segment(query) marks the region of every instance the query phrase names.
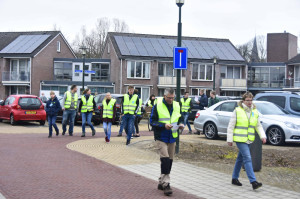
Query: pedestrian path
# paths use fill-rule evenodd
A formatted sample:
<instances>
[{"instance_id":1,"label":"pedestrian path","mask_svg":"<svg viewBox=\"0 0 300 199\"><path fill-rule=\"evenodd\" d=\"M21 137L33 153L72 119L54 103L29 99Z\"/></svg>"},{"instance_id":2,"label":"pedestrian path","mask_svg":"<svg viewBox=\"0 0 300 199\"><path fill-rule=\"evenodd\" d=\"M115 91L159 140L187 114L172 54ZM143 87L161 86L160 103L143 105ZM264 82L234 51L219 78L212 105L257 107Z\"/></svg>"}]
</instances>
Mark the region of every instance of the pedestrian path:
<instances>
[{"instance_id":1,"label":"pedestrian path","mask_svg":"<svg viewBox=\"0 0 300 199\"><path fill-rule=\"evenodd\" d=\"M204 198L211 199L220 198L224 199L229 198L234 198L238 199L243 198L279 199L279 198L300 199L300 193L286 190L264 184L263 187L257 190L253 191L248 179L240 179L244 186L240 187L231 185L231 176L211 169L194 166L194 165L182 162L174 162L171 174L171 186L193 195ZM145 136L134 140L133 140L131 145L126 146L124 137L113 138L111 143L107 144L102 140L97 139L81 140L68 144L67 148L96 158L102 160L126 170L153 180L157 181L160 173L160 168L159 155L153 152L140 149L133 147L137 144L153 140L153 136ZM183 135L181 139L185 139Z\"/></svg>"}]
</instances>

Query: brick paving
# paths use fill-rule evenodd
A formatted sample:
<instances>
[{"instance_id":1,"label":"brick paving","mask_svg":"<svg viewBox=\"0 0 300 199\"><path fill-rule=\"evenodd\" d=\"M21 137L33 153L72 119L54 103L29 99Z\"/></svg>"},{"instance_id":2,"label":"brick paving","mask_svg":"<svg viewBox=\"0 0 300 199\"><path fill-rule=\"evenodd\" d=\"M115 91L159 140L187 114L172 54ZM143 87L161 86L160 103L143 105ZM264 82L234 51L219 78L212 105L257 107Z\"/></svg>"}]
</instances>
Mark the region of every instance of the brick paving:
<instances>
[{"instance_id":1,"label":"brick paving","mask_svg":"<svg viewBox=\"0 0 300 199\"><path fill-rule=\"evenodd\" d=\"M115 199L123 198L127 199L166 198L161 191L157 190L157 182L134 173L125 170L92 157L67 149L66 145L75 141L81 140L79 132L72 137L68 136L61 136L48 139L46 133L24 134L10 134L0 133L0 191L6 199L64 199L73 198L87 199L100 198ZM189 199L197 198L197 197L177 189L175 189L172 198ZM32 133L38 131L36 128L31 128ZM104 136L97 134L98 138Z\"/></svg>"}]
</instances>

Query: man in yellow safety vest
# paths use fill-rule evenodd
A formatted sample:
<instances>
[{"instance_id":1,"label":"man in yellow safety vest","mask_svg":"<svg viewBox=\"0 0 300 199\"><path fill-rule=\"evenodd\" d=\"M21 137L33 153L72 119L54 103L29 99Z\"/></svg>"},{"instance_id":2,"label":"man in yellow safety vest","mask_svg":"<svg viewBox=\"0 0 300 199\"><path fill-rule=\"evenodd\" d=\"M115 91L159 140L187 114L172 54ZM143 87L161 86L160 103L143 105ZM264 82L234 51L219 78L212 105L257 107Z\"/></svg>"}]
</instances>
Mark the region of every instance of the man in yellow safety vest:
<instances>
[{"instance_id":1,"label":"man in yellow safety vest","mask_svg":"<svg viewBox=\"0 0 300 199\"><path fill-rule=\"evenodd\" d=\"M190 113L193 107L192 102L190 97L189 99L189 92L185 92L185 94L183 98L181 98L180 103L181 108L181 112L183 120L184 126L188 126L189 132L191 135L192 131L190 124L188 120Z\"/></svg>"},{"instance_id":2,"label":"man in yellow safety vest","mask_svg":"<svg viewBox=\"0 0 300 199\"><path fill-rule=\"evenodd\" d=\"M181 115L180 110L180 106L178 102L173 101L175 96L173 89L165 89L164 96L163 100L158 100L156 105L154 105L150 118L150 122L153 128L154 132L154 138L158 147L160 156L161 166L161 174L159 180L158 189L163 190L165 195L172 195L172 190L170 186L170 173L172 166L174 156L175 152L175 148L176 140L178 136L178 128L183 129L184 125L179 123Z\"/></svg>"},{"instance_id":3,"label":"man in yellow safety vest","mask_svg":"<svg viewBox=\"0 0 300 199\"><path fill-rule=\"evenodd\" d=\"M69 122L69 135L72 136L73 134L73 132L74 122L77 110L78 95L77 94L77 87L76 85L72 85L71 87L71 91L66 91L62 102L63 106L62 110L64 111L63 113L62 128L63 130L62 135L65 135L67 123Z\"/></svg>"}]
</instances>

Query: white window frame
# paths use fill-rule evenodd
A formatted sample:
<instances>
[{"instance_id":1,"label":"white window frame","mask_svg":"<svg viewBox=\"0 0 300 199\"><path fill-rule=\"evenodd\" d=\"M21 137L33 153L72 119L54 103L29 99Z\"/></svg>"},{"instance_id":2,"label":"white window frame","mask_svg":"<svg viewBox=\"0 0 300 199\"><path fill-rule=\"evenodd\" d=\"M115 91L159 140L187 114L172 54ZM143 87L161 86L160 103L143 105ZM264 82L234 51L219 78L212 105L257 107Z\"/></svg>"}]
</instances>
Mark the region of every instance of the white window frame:
<instances>
[{"instance_id":1,"label":"white window frame","mask_svg":"<svg viewBox=\"0 0 300 199\"><path fill-rule=\"evenodd\" d=\"M197 74L198 78L197 79L193 79L192 76L193 78L193 68L192 68L191 73L191 80L194 81L213 81L214 76L213 78L214 65L209 63L196 63L192 63L192 67L195 67L193 66L195 65L193 64L198 65L198 76ZM212 78L211 80L207 80L207 66L212 66ZM203 65L205 66L205 75L204 79L200 79L200 66Z\"/></svg>"},{"instance_id":2,"label":"white window frame","mask_svg":"<svg viewBox=\"0 0 300 199\"><path fill-rule=\"evenodd\" d=\"M135 90L137 88L141 88L141 93L139 93L142 100L142 96L144 95L143 92L143 88L147 88L149 92L148 93L149 98L150 96L150 92L151 88L147 86L134 86ZM144 101L143 102L144 104Z\"/></svg>"},{"instance_id":3,"label":"white window frame","mask_svg":"<svg viewBox=\"0 0 300 199\"><path fill-rule=\"evenodd\" d=\"M149 61L132 60L127 60L127 70L126 68L127 78L130 79L150 79L151 77L151 62ZM144 77L142 77L143 71L144 73L143 69L143 65L144 63L148 63L149 65L149 76L148 78ZM142 65L141 77L136 77L136 66L136 62L140 62L142 63L141 67ZM130 68L131 66L131 62L134 62L135 63L134 66L134 77L132 77L128 76L128 72L129 62L130 64Z\"/></svg>"},{"instance_id":4,"label":"white window frame","mask_svg":"<svg viewBox=\"0 0 300 199\"><path fill-rule=\"evenodd\" d=\"M169 77L171 76L166 76L166 65L169 63L165 62L160 62L162 63L158 63L158 65L161 64L163 64L163 75L162 76L160 75L157 76L165 77ZM175 71L173 68L172 77L175 77Z\"/></svg>"},{"instance_id":5,"label":"white window frame","mask_svg":"<svg viewBox=\"0 0 300 199\"><path fill-rule=\"evenodd\" d=\"M61 52L61 45L60 41L57 41L57 52Z\"/></svg>"},{"instance_id":6,"label":"white window frame","mask_svg":"<svg viewBox=\"0 0 300 199\"><path fill-rule=\"evenodd\" d=\"M225 75L226 77L222 79L229 79L227 78L228 76L228 67L233 67L233 78L231 79L236 79L236 77L234 77L235 72L234 74L234 68L239 67L240 69L240 78L238 79L242 79L242 67L240 66L226 65L225 64L226 68L226 72Z\"/></svg>"}]
</instances>

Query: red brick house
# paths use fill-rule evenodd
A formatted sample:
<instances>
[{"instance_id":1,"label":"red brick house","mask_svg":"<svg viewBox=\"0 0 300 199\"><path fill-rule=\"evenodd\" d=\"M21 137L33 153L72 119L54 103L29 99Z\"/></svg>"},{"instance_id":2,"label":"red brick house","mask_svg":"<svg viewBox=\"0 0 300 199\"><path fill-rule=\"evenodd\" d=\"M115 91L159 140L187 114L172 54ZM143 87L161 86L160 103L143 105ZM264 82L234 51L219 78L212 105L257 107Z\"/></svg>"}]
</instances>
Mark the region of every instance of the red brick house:
<instances>
[{"instance_id":1,"label":"red brick house","mask_svg":"<svg viewBox=\"0 0 300 199\"><path fill-rule=\"evenodd\" d=\"M39 95L41 81L50 80L54 80L54 66L53 62L54 58L76 58L75 54L61 32L59 31L38 31L34 32L0 32L0 69L1 73L0 78L0 100L11 94L28 94Z\"/></svg>"},{"instance_id":2,"label":"red brick house","mask_svg":"<svg viewBox=\"0 0 300 199\"><path fill-rule=\"evenodd\" d=\"M111 59L111 81L115 83L115 93L125 93L128 85L132 85L139 90L144 101L152 94L158 96L162 96L165 88L176 88L176 75L173 69L173 48L177 43L177 37L173 36L140 34L118 33L109 33L107 39L105 49L102 55L102 59ZM213 89L213 84L214 80L213 73L215 70L215 84L216 90L219 95L232 95L236 96L247 90L247 68L246 61L228 39L217 39L194 37L182 37L182 46L188 48L188 69L182 72L181 87L181 93L187 90L193 95L199 95L199 90L204 89L208 92ZM218 58L214 69L213 61L214 57Z\"/></svg>"}]
</instances>

